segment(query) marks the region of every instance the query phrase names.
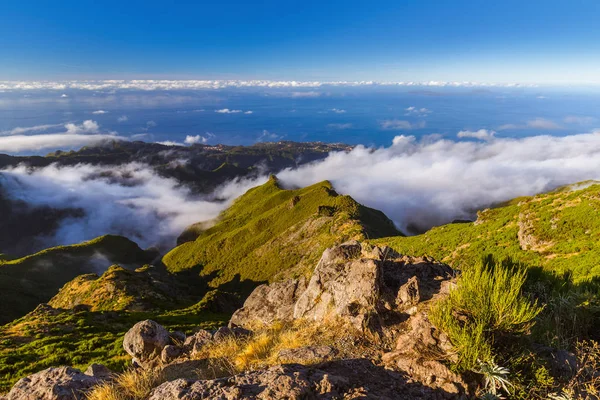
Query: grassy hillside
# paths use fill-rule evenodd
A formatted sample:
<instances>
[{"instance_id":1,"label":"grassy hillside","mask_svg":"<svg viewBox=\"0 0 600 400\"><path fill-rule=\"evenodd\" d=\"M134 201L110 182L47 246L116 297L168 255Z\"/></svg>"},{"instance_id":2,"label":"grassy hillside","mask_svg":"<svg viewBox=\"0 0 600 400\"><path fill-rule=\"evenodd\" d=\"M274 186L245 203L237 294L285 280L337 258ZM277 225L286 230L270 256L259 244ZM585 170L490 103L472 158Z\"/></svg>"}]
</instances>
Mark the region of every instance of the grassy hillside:
<instances>
[{"instance_id":1,"label":"grassy hillside","mask_svg":"<svg viewBox=\"0 0 600 400\"><path fill-rule=\"evenodd\" d=\"M39 304L49 301L65 283L82 274L92 273L106 270L111 265L117 263L124 265L131 265L139 267L152 261L157 254L140 249L135 243L124 237L108 235L81 244L51 248L32 255L17 259L0 261L0 324L6 323L31 311Z\"/></svg>"},{"instance_id":2,"label":"grassy hillside","mask_svg":"<svg viewBox=\"0 0 600 400\"><path fill-rule=\"evenodd\" d=\"M500 207L486 210L479 213L477 221L473 223L457 223L434 228L424 234L411 237L394 237L375 240L374 243L386 244L402 253L414 255L429 255L458 267L465 265L473 265L489 254L500 260L508 258L531 267L541 267L545 270L560 275L567 273L572 274L573 280L577 282L600 276L600 192L600 185L589 183L575 185L552 192L535 196L516 199Z\"/></svg>"},{"instance_id":3,"label":"grassy hillside","mask_svg":"<svg viewBox=\"0 0 600 400\"><path fill-rule=\"evenodd\" d=\"M348 196L337 195L329 182L322 182L299 190L285 190L280 187L276 178L272 176L266 184L252 189L242 196L227 210L221 215L217 224L201 233L196 240L182 244L167 254L163 260L169 271L175 272L197 267L202 267L202 275L211 277L213 285L221 284L235 279L250 280L257 282L272 280L277 276L306 273L316 262L327 247L352 239L373 238L399 234L389 219L381 212L362 206Z\"/></svg>"},{"instance_id":4,"label":"grassy hillside","mask_svg":"<svg viewBox=\"0 0 600 400\"><path fill-rule=\"evenodd\" d=\"M187 306L198 302L206 292L206 286L197 275L187 274L183 276L175 276L168 273L159 267L145 266L132 271L113 264L104 274L89 274L81 275L64 285L57 294L47 303L55 308L70 309L79 305L89 306L91 311L144 311L173 309Z\"/></svg>"},{"instance_id":5,"label":"grassy hillside","mask_svg":"<svg viewBox=\"0 0 600 400\"><path fill-rule=\"evenodd\" d=\"M85 370L90 363L101 363L116 371L121 371L130 366L131 358L125 352L122 344L125 333L138 321L151 318L171 330L179 330L189 334L198 328L213 329L224 324L230 316L208 312L200 303L197 307L167 312L99 312L58 310L42 306L26 316L0 327L0 393L6 392L18 379L49 367L68 365Z\"/></svg>"}]
</instances>

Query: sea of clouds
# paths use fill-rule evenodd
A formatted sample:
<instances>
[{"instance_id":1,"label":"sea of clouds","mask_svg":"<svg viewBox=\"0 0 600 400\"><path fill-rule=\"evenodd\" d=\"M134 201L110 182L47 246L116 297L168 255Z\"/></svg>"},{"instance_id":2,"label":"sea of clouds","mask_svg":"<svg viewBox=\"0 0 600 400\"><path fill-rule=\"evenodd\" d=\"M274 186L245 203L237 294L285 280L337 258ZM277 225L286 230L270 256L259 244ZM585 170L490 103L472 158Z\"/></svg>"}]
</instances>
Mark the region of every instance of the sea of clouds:
<instances>
[{"instance_id":1,"label":"sea of clouds","mask_svg":"<svg viewBox=\"0 0 600 400\"><path fill-rule=\"evenodd\" d=\"M531 195L580 181L600 178L600 132L560 137L542 135L518 139L498 138L487 135L484 140L454 141L431 136L418 140L412 136L397 135L390 146L378 148L359 146L348 152L331 153L325 160L278 172L278 176L285 187L300 187L329 179L339 193L350 195L363 204L383 211L405 232L410 225L421 230L457 219L472 219L476 211L519 196ZM32 206L75 207L85 210L86 218L65 220L54 237L48 239L48 244L74 243L108 233L123 234L137 241L144 247L154 245L173 246L176 238L188 225L202 221L212 220L236 198L250 188L263 183L267 177L250 180L235 180L224 185L211 194L203 197L195 196L178 182L159 176L144 164L127 164L117 168L85 165L66 167L51 166L35 170L19 167L2 171L0 183L12 197L23 200Z\"/></svg>"}]
</instances>

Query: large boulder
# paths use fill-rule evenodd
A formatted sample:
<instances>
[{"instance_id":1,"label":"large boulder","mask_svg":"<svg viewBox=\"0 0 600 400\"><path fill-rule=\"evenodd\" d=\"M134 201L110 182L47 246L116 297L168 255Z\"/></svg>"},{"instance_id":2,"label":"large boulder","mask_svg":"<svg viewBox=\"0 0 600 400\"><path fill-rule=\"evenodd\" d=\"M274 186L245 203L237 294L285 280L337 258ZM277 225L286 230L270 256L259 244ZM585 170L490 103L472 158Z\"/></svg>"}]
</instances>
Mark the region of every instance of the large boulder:
<instances>
[{"instance_id":1,"label":"large boulder","mask_svg":"<svg viewBox=\"0 0 600 400\"><path fill-rule=\"evenodd\" d=\"M76 369L64 366L63 367L49 368L19 380L13 387L6 397L7 400L82 400L86 398L86 392L101 381L95 377L87 375Z\"/></svg>"},{"instance_id":2,"label":"large boulder","mask_svg":"<svg viewBox=\"0 0 600 400\"><path fill-rule=\"evenodd\" d=\"M415 399L437 399L456 398L456 394L448 393L440 389L433 389L407 379L405 375L376 366L371 361L363 359L328 362L315 368L296 364L278 365L265 370L250 372L225 378L210 380L186 380L182 379L166 382L153 390L147 400L214 399L234 399L238 400L251 399L276 400L283 399L293 400L308 399L378 399L382 400Z\"/></svg>"},{"instance_id":3,"label":"large boulder","mask_svg":"<svg viewBox=\"0 0 600 400\"><path fill-rule=\"evenodd\" d=\"M124 339L123 346L127 353L134 358L134 361L145 368L155 366L160 359L163 348L171 343L169 332L159 324L151 320L146 320L137 323L127 332Z\"/></svg>"},{"instance_id":4,"label":"large boulder","mask_svg":"<svg viewBox=\"0 0 600 400\"><path fill-rule=\"evenodd\" d=\"M285 321L290 321L293 317L295 303L306 288L306 279L295 279L281 282L275 282L269 285L265 284L258 286L245 301L243 307L235 311L230 321L230 325L249 326L256 323L266 325L270 324L276 320Z\"/></svg>"},{"instance_id":5,"label":"large boulder","mask_svg":"<svg viewBox=\"0 0 600 400\"><path fill-rule=\"evenodd\" d=\"M381 292L382 282L382 271L378 260L361 257L362 251L361 245L357 242L350 242L325 251L312 276L306 289L298 299L294 307L294 319L303 318L316 321L323 321L331 317L342 317L359 329L363 328L366 322L376 310Z\"/></svg>"}]
</instances>

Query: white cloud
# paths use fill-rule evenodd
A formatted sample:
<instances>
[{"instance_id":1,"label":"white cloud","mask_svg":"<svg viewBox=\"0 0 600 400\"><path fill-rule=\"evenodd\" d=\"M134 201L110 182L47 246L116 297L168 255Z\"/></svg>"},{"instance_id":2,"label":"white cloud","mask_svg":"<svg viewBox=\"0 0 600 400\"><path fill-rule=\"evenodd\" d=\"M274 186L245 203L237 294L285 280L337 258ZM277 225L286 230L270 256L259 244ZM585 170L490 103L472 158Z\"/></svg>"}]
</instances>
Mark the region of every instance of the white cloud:
<instances>
[{"instance_id":1,"label":"white cloud","mask_svg":"<svg viewBox=\"0 0 600 400\"><path fill-rule=\"evenodd\" d=\"M184 143L190 145L199 143L206 144L211 137L214 137L214 135L208 132L206 136L197 135L193 136L189 135L185 137Z\"/></svg>"},{"instance_id":2,"label":"white cloud","mask_svg":"<svg viewBox=\"0 0 600 400\"><path fill-rule=\"evenodd\" d=\"M423 107L419 108L415 106L410 106L405 109L406 113L404 114L407 116L417 116L424 117L430 114L432 111L428 109Z\"/></svg>"},{"instance_id":3,"label":"white cloud","mask_svg":"<svg viewBox=\"0 0 600 400\"><path fill-rule=\"evenodd\" d=\"M55 128L62 127L64 124L46 124L44 125L40 125L28 127L17 127L10 130L4 131L0 131L0 135L14 135L46 131Z\"/></svg>"},{"instance_id":4,"label":"white cloud","mask_svg":"<svg viewBox=\"0 0 600 400\"><path fill-rule=\"evenodd\" d=\"M459 219L473 218L475 211L516 197L535 194L564 185L584 180L600 178L600 131L595 133L556 137L543 135L518 139L498 138L492 141L453 141L433 138L419 142L414 136L396 136L391 147L374 149L359 146L349 152L332 153L324 161L304 166L296 170L287 170L277 175L286 186L305 186L328 179L340 193L349 194L363 204L382 210L403 229L412 224L425 228Z\"/></svg>"},{"instance_id":5,"label":"white cloud","mask_svg":"<svg viewBox=\"0 0 600 400\"><path fill-rule=\"evenodd\" d=\"M68 95L63 93L60 97L63 98L67 98L68 96Z\"/></svg>"},{"instance_id":6,"label":"white cloud","mask_svg":"<svg viewBox=\"0 0 600 400\"><path fill-rule=\"evenodd\" d=\"M405 120L392 119L390 120L385 120L380 123L381 129L392 130L407 130L423 128L425 126L425 122L422 121L417 123L412 123Z\"/></svg>"},{"instance_id":7,"label":"white cloud","mask_svg":"<svg viewBox=\"0 0 600 400\"><path fill-rule=\"evenodd\" d=\"M157 126L157 123L155 121L151 120L146 122L146 127L148 128L152 128Z\"/></svg>"},{"instance_id":8,"label":"white cloud","mask_svg":"<svg viewBox=\"0 0 600 400\"><path fill-rule=\"evenodd\" d=\"M128 121L128 116L124 115L121 116L117 118L117 122L124 122Z\"/></svg>"},{"instance_id":9,"label":"white cloud","mask_svg":"<svg viewBox=\"0 0 600 400\"><path fill-rule=\"evenodd\" d=\"M492 130L482 129L478 129L480 130L474 131L465 130L458 132L457 137L462 138L474 138L482 140L489 140L494 138L496 132Z\"/></svg>"},{"instance_id":10,"label":"white cloud","mask_svg":"<svg viewBox=\"0 0 600 400\"><path fill-rule=\"evenodd\" d=\"M173 141L157 141L155 143L167 146L178 146L183 147L184 145L184 144L179 142Z\"/></svg>"},{"instance_id":11,"label":"white cloud","mask_svg":"<svg viewBox=\"0 0 600 400\"><path fill-rule=\"evenodd\" d=\"M353 125L352 123L330 123L332 124L328 124L327 127L333 129L340 129L338 130L350 129L354 126Z\"/></svg>"},{"instance_id":12,"label":"white cloud","mask_svg":"<svg viewBox=\"0 0 600 400\"><path fill-rule=\"evenodd\" d=\"M246 111L234 109L225 108L223 109L215 110L216 113L227 114L234 114L241 113L249 115L249 114L253 114L253 111L250 110Z\"/></svg>"},{"instance_id":13,"label":"white cloud","mask_svg":"<svg viewBox=\"0 0 600 400\"><path fill-rule=\"evenodd\" d=\"M85 120L82 124L78 125L73 123L68 123L64 125L67 130L67 134L91 134L98 133L99 129L99 126L97 122L92 120Z\"/></svg>"},{"instance_id":14,"label":"white cloud","mask_svg":"<svg viewBox=\"0 0 600 400\"><path fill-rule=\"evenodd\" d=\"M4 189L14 198L23 200L32 205L47 205L53 207L70 207L82 209L86 215L82 218L70 218L63 221L54 236L47 238L47 246L76 243L109 233L124 235L136 241L143 247L162 245L168 248L175 245L175 238L193 222L211 220L217 217L224 208L228 207L231 201L251 187L265 181L234 181L219 188L214 196L200 197L192 195L189 189L177 181L159 176L147 165L133 163L119 166L103 166L80 165L68 167L51 166L33 171L24 166L2 171ZM212 201L208 198L217 197L226 201Z\"/></svg>"},{"instance_id":15,"label":"white cloud","mask_svg":"<svg viewBox=\"0 0 600 400\"><path fill-rule=\"evenodd\" d=\"M130 136L131 139L134 140L141 140L146 138L150 136L150 134L146 133L142 133L138 134L135 134Z\"/></svg>"},{"instance_id":16,"label":"white cloud","mask_svg":"<svg viewBox=\"0 0 600 400\"><path fill-rule=\"evenodd\" d=\"M41 90L45 89L62 90L70 89L99 91L126 90L192 90L255 87L268 88L295 88L302 89L309 88L357 86L396 86L417 87L421 86L428 87L531 87L536 85L524 85L516 83L459 82L455 81L402 81L382 82L370 81L281 81L259 80L120 80L72 80L68 81L0 81L0 90ZM316 97L323 94L315 91L295 91L290 93L290 97ZM68 97L64 93L61 97Z\"/></svg>"},{"instance_id":17,"label":"white cloud","mask_svg":"<svg viewBox=\"0 0 600 400\"><path fill-rule=\"evenodd\" d=\"M98 111L93 111L92 114L99 115L106 114L110 112L103 110L96 110Z\"/></svg>"},{"instance_id":18,"label":"white cloud","mask_svg":"<svg viewBox=\"0 0 600 400\"><path fill-rule=\"evenodd\" d=\"M332 111L332 112L340 114L346 113L346 111L347 110L334 108L330 110Z\"/></svg>"},{"instance_id":19,"label":"white cloud","mask_svg":"<svg viewBox=\"0 0 600 400\"><path fill-rule=\"evenodd\" d=\"M216 113L229 114L240 113L243 111L241 110L231 110L227 108L223 108L225 109L220 109L215 111Z\"/></svg>"},{"instance_id":20,"label":"white cloud","mask_svg":"<svg viewBox=\"0 0 600 400\"><path fill-rule=\"evenodd\" d=\"M48 149L69 149L98 144L110 140L126 140L123 138L115 135L105 134L96 134L59 133L55 134L42 134L29 136L17 135L0 137L0 152L18 153L25 152L33 152Z\"/></svg>"}]
</instances>

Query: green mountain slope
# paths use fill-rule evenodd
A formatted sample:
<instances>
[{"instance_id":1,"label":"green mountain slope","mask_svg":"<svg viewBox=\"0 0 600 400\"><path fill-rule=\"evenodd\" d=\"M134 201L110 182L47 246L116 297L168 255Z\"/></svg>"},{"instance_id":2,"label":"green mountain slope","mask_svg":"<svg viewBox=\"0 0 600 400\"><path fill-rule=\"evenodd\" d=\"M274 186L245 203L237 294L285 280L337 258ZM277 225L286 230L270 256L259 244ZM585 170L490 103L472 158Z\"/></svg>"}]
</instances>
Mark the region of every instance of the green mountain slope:
<instances>
[{"instance_id":1,"label":"green mountain slope","mask_svg":"<svg viewBox=\"0 0 600 400\"><path fill-rule=\"evenodd\" d=\"M434 228L424 234L411 237L395 237L376 240L373 243L386 244L402 253L414 255L428 255L457 267L464 265L472 265L485 256L491 255L498 259L511 258L515 261L530 266L540 267L557 274L571 273L576 282L600 276L600 192L600 185L589 182L570 186L553 192L535 196L515 199L498 208L489 209L479 212L477 222L451 224Z\"/></svg>"},{"instance_id":2,"label":"green mountain slope","mask_svg":"<svg viewBox=\"0 0 600 400\"><path fill-rule=\"evenodd\" d=\"M88 306L91 311L144 311L172 309L188 306L199 301L206 292L206 286L197 275L187 274L183 276L176 276L165 271L159 267L145 266L132 271L113 264L107 271L100 275L94 273L81 275L64 285L60 290L48 303L51 307L63 309L70 309L80 305Z\"/></svg>"},{"instance_id":3,"label":"green mountain slope","mask_svg":"<svg viewBox=\"0 0 600 400\"><path fill-rule=\"evenodd\" d=\"M329 182L322 182L299 190L286 190L281 188L276 178L272 176L266 184L252 189L236 200L234 204L221 215L217 224L199 234L196 240L179 245L164 257L163 261L169 271L175 272L201 266L203 275L211 277L213 286L237 279L259 282L271 280L286 276L303 274L313 267L324 250L334 244L353 239L373 238L399 234L389 219L381 212L362 206L350 197L337 194Z\"/></svg>"},{"instance_id":4,"label":"green mountain slope","mask_svg":"<svg viewBox=\"0 0 600 400\"><path fill-rule=\"evenodd\" d=\"M90 241L75 245L51 248L29 256L8 261L0 261L0 324L5 323L34 309L38 304L47 302L54 296L65 283L82 274L86 274L105 270L114 263L139 267L152 261L157 254L152 251L145 251L141 249L133 242L126 238L118 236L106 235Z\"/></svg>"}]
</instances>

